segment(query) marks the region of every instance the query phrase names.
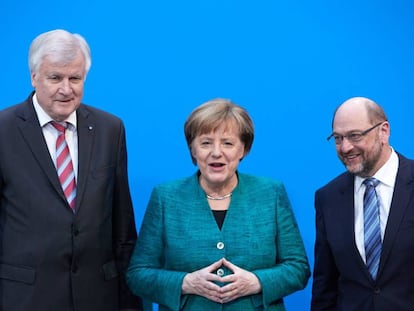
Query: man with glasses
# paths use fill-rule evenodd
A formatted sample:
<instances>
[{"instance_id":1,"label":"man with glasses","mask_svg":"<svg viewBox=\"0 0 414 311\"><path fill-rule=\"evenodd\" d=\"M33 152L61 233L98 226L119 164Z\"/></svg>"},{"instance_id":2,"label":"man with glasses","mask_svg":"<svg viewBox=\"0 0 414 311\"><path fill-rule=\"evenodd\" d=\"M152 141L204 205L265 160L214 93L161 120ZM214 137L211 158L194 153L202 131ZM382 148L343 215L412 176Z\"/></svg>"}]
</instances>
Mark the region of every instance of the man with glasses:
<instances>
[{"instance_id":1,"label":"man with glasses","mask_svg":"<svg viewBox=\"0 0 414 311\"><path fill-rule=\"evenodd\" d=\"M382 108L370 99L356 96L346 101L337 108L334 114L332 125L333 132L327 139L334 141L337 155L348 170L315 192L316 224L316 236L311 310L360 311L414 311L414 161L408 159L398 153L389 145L390 125Z\"/></svg>"}]
</instances>

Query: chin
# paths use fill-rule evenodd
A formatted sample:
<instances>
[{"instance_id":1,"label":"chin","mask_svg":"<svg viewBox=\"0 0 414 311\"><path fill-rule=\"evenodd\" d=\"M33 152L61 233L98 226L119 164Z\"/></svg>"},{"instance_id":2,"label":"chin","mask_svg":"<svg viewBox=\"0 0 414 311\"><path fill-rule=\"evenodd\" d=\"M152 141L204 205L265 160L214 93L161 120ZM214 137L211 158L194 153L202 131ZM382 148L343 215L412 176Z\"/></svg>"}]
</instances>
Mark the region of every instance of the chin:
<instances>
[{"instance_id":1,"label":"chin","mask_svg":"<svg viewBox=\"0 0 414 311\"><path fill-rule=\"evenodd\" d=\"M356 175L360 175L363 171L364 170L362 166L363 165L357 164L359 165L353 165L345 164L346 169L351 173Z\"/></svg>"}]
</instances>

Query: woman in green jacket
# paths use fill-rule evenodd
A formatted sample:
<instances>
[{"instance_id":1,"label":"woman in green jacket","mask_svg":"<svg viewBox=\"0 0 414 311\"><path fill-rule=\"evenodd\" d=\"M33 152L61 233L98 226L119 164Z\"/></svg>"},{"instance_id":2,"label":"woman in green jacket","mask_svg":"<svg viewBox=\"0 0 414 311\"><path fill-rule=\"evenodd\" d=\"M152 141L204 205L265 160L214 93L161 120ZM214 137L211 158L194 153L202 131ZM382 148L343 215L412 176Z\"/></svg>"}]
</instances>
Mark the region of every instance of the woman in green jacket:
<instances>
[{"instance_id":1,"label":"woman in green jacket","mask_svg":"<svg viewBox=\"0 0 414 311\"><path fill-rule=\"evenodd\" d=\"M132 293L159 304L159 310L209 310L243 311L256 310L284 310L283 297L305 287L310 275L309 265L299 230L284 187L282 183L266 178L243 174L237 171L239 163L250 151L254 137L253 123L246 110L228 100L214 99L196 108L189 116L184 127L186 139L192 159L198 170L193 176L156 186L151 195L127 274L127 280Z\"/></svg>"}]
</instances>

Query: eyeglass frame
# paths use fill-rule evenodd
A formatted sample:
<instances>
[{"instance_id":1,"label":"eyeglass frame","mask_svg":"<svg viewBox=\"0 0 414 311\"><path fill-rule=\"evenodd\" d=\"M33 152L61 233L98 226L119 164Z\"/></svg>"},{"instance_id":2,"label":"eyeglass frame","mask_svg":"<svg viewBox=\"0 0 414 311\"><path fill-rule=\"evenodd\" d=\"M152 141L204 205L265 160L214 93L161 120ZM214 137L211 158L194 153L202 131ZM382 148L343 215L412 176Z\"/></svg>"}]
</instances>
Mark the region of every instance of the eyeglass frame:
<instances>
[{"instance_id":1,"label":"eyeglass frame","mask_svg":"<svg viewBox=\"0 0 414 311\"><path fill-rule=\"evenodd\" d=\"M341 145L345 137L346 138L347 138L349 142L354 143L360 142L362 138L374 129L381 125L385 122L387 122L387 120L378 123L364 131L353 131L348 134L344 135L339 135L333 132L327 138L328 142L333 137L334 137L334 141L336 145ZM337 140L340 139L338 143ZM357 137L354 136L355 134Z\"/></svg>"}]
</instances>

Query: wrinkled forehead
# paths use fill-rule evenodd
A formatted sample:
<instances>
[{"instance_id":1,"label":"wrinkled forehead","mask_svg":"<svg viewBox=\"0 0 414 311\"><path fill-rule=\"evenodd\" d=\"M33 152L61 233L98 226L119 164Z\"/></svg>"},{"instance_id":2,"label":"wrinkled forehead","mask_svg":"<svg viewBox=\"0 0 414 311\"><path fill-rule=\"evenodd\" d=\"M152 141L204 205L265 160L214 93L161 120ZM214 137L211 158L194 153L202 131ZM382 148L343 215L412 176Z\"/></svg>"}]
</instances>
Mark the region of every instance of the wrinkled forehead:
<instances>
[{"instance_id":1,"label":"wrinkled forehead","mask_svg":"<svg viewBox=\"0 0 414 311\"><path fill-rule=\"evenodd\" d=\"M336 132L341 132L355 130L359 130L364 128L370 124L370 120L369 120L367 111L363 105L344 105L338 109L335 115L333 122L333 130Z\"/></svg>"},{"instance_id":2,"label":"wrinkled forehead","mask_svg":"<svg viewBox=\"0 0 414 311\"><path fill-rule=\"evenodd\" d=\"M69 51L65 51L61 53L52 52L50 53L45 54L42 59L42 63L64 66L75 62L84 64L85 63L85 59L83 55L80 50L71 50Z\"/></svg>"}]
</instances>

